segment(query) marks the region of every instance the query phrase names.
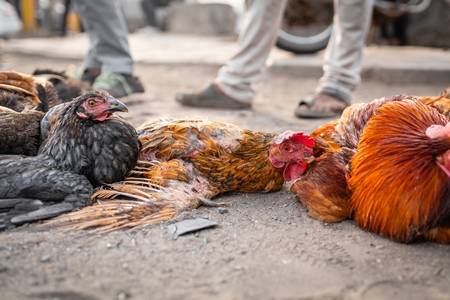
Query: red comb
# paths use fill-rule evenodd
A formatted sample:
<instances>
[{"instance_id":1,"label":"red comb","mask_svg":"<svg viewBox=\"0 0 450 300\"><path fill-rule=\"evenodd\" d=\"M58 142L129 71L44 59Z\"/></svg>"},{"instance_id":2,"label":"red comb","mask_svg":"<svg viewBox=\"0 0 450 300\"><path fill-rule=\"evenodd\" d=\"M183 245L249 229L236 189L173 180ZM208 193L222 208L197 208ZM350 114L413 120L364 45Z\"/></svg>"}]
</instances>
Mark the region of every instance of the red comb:
<instances>
[{"instance_id":1,"label":"red comb","mask_svg":"<svg viewBox=\"0 0 450 300\"><path fill-rule=\"evenodd\" d=\"M279 144L288 139L291 139L295 141L300 142L304 144L309 148L313 148L314 144L314 140L309 135L302 132L296 132L289 130L288 130L283 133L277 136L274 140L275 144Z\"/></svg>"}]
</instances>

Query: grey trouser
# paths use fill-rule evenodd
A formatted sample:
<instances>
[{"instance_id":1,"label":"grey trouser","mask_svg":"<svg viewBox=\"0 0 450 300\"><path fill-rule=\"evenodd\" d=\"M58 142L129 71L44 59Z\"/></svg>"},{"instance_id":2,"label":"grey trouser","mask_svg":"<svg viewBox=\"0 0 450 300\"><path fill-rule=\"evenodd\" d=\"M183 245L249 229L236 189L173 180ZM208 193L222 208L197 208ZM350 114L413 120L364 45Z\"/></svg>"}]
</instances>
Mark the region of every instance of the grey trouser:
<instances>
[{"instance_id":1,"label":"grey trouser","mask_svg":"<svg viewBox=\"0 0 450 300\"><path fill-rule=\"evenodd\" d=\"M118 0L74 0L75 8L80 16L85 30L89 38L90 46L84 59L84 68L98 69L104 72L109 72L129 74L133 74L134 67L134 63L130 53L128 42L128 30Z\"/></svg>"},{"instance_id":2,"label":"grey trouser","mask_svg":"<svg viewBox=\"0 0 450 300\"><path fill-rule=\"evenodd\" d=\"M236 52L228 62L219 70L218 75L214 82L224 93L236 100L250 104L256 93L255 84L262 80L263 72L267 58L276 40L277 31L280 25L287 0L253 0L249 8L242 28L239 34ZM373 5L372 0L334 0L335 11L333 32L325 52L323 69L324 73L315 92L317 93L322 91L338 93L341 97L350 102L352 92L360 82L360 77L363 47L370 24Z\"/></svg>"}]
</instances>

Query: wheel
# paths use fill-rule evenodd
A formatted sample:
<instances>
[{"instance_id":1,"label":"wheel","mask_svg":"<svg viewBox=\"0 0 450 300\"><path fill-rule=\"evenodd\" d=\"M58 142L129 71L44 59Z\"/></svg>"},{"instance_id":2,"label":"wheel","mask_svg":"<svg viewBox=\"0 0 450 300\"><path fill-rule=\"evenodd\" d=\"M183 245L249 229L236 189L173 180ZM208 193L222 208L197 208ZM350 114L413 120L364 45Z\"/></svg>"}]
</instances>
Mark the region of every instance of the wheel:
<instances>
[{"instance_id":1,"label":"wheel","mask_svg":"<svg viewBox=\"0 0 450 300\"><path fill-rule=\"evenodd\" d=\"M282 29L279 30L277 34L277 39L276 46L281 49L292 52L298 54L302 54L313 53L319 51L323 49L327 46L331 33L332 28L332 24L321 31L314 35L308 36L301 36L290 33Z\"/></svg>"},{"instance_id":2,"label":"wheel","mask_svg":"<svg viewBox=\"0 0 450 300\"><path fill-rule=\"evenodd\" d=\"M332 1L312 1L290 0L287 5L281 27L277 34L276 46L281 49L298 54L314 53L323 49L327 46L331 34L333 23L333 6Z\"/></svg>"}]
</instances>

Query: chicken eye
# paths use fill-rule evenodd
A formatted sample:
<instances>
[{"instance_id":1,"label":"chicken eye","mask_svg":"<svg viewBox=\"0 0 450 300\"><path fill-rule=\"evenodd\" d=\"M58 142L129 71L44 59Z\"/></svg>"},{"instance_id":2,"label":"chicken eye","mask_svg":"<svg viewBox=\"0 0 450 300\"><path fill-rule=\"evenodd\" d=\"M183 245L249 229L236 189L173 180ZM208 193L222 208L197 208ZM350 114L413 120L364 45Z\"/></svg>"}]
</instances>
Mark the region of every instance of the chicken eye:
<instances>
[{"instance_id":1,"label":"chicken eye","mask_svg":"<svg viewBox=\"0 0 450 300\"><path fill-rule=\"evenodd\" d=\"M88 103L89 107L93 107L97 106L97 102L93 100L89 100Z\"/></svg>"},{"instance_id":2,"label":"chicken eye","mask_svg":"<svg viewBox=\"0 0 450 300\"><path fill-rule=\"evenodd\" d=\"M285 152L291 152L294 150L292 148L288 146L284 146L283 149Z\"/></svg>"}]
</instances>

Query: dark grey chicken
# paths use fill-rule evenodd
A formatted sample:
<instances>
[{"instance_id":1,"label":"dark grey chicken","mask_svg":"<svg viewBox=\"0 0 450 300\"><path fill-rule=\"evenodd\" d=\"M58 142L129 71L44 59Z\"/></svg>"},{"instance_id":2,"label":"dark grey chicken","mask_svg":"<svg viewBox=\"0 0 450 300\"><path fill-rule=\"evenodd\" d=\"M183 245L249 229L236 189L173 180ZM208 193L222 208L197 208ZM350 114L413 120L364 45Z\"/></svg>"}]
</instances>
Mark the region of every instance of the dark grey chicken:
<instances>
[{"instance_id":1,"label":"dark grey chicken","mask_svg":"<svg viewBox=\"0 0 450 300\"><path fill-rule=\"evenodd\" d=\"M135 166L141 146L135 129L121 118L111 115L117 111L127 111L126 106L105 92L89 92L67 103L60 105L51 119L48 139L41 147L37 156L31 157L24 157L12 155L0 155L0 228L5 228L12 224L18 224L52 217L91 204L91 196L94 187L122 180L129 171Z\"/></svg>"}]
</instances>

